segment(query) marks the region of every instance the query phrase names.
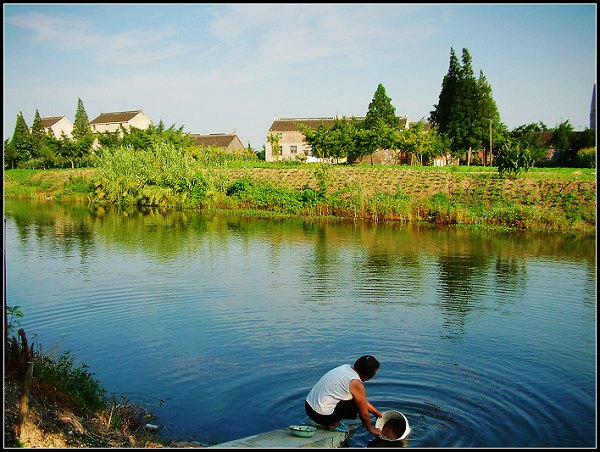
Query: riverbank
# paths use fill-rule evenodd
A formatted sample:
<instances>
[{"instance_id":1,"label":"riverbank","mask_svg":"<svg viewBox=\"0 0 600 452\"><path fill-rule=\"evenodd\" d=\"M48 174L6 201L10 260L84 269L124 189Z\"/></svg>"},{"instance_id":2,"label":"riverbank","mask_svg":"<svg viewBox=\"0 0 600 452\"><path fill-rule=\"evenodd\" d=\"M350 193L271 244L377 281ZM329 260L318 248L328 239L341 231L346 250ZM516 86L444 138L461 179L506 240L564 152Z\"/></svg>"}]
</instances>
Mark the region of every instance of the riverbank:
<instances>
[{"instance_id":1,"label":"riverbank","mask_svg":"<svg viewBox=\"0 0 600 452\"><path fill-rule=\"evenodd\" d=\"M492 229L506 229L595 234L596 214L596 169L551 168L535 168L514 178L499 178L496 168L484 167L329 166L296 165L288 167L201 168L197 170L195 192L174 195L163 187L142 186L145 194L133 200L138 203L146 202L159 207L244 211L250 215L299 215L311 217L339 217L377 221L413 222ZM95 169L69 170L9 170L4 172L4 193L7 198L47 199L96 203L109 198L95 179ZM112 198L124 203L124 196L113 194Z\"/></svg>"},{"instance_id":2,"label":"riverbank","mask_svg":"<svg viewBox=\"0 0 600 452\"><path fill-rule=\"evenodd\" d=\"M5 376L4 383L4 447L16 448L167 448L207 447L195 441L169 440L162 438L160 434L147 430L144 426L150 422L145 411L134 405L120 405L119 427L111 426L111 415L115 420L118 416L114 406L109 406L86 415L76 411L72 398L66 393L50 383L34 378L32 384L27 415L22 434L18 439L16 435L19 418L19 410L21 394L21 384L9 376Z\"/></svg>"}]
</instances>

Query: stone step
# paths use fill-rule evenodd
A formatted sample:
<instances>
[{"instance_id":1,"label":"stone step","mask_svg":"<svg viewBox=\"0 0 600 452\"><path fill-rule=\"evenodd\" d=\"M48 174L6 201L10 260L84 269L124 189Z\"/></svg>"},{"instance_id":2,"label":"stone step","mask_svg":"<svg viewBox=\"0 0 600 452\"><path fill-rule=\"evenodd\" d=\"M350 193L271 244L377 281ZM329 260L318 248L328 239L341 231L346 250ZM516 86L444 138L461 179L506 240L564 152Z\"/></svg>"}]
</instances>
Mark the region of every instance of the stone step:
<instances>
[{"instance_id":1,"label":"stone step","mask_svg":"<svg viewBox=\"0 0 600 452\"><path fill-rule=\"evenodd\" d=\"M348 440L355 432L359 425L348 425L349 433L331 431L322 426L313 425L318 428L312 437L307 438L294 436L288 427L263 433L211 446L211 448L337 448L345 444Z\"/></svg>"}]
</instances>

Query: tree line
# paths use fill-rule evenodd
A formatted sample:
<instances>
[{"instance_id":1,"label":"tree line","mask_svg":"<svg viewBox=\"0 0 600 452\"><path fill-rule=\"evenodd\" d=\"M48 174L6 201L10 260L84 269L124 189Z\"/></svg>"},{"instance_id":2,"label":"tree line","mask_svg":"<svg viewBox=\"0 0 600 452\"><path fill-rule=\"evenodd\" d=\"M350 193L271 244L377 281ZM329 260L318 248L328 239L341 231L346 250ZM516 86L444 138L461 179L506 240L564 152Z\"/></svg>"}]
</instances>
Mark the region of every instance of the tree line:
<instances>
[{"instance_id":1,"label":"tree line","mask_svg":"<svg viewBox=\"0 0 600 452\"><path fill-rule=\"evenodd\" d=\"M11 139L4 141L4 168L57 168L81 166L85 166L89 164L88 160L94 139L94 135L89 128L89 120L82 102L79 98L73 124L72 136L68 137L63 131L61 138L56 137L51 129L45 131L39 111L36 109L31 129L27 126L21 111L17 116L14 132Z\"/></svg>"},{"instance_id":2,"label":"tree line","mask_svg":"<svg viewBox=\"0 0 600 452\"><path fill-rule=\"evenodd\" d=\"M183 132L183 126L177 128L173 125L167 129L162 121L145 129L132 128L94 134L89 127L89 120L81 99L79 97L75 114L72 134L69 138L63 131L60 137L56 137L52 129L45 130L39 113L36 109L31 129L27 126L21 111L17 116L15 129L11 139L4 142L4 166L9 169L16 168L36 169L88 167L94 165L94 159L98 157L102 150L122 146L130 147L134 149L144 149L157 142L168 142L185 148L193 145L188 133Z\"/></svg>"},{"instance_id":3,"label":"tree line","mask_svg":"<svg viewBox=\"0 0 600 452\"><path fill-rule=\"evenodd\" d=\"M381 149L386 149L410 156L410 164L424 165L431 164L434 157L449 155L461 163L477 165L496 164L500 172L513 173L532 167L551 164L546 157L550 148L554 149L558 157L552 164L559 166L595 167L595 128L576 133L568 120L552 129L541 122L523 125L509 131L502 122L488 81L481 70L477 78L473 71L471 54L463 48L460 61L452 47L448 72L443 78L438 103L434 105L427 122L423 119L407 128L396 114L396 110L383 85L379 83L364 119L339 118L331 125L322 124L314 128L299 126L314 156L325 159L347 159L350 163ZM143 130L133 128L93 135L82 100L78 99L74 122L72 137L62 136L58 139L50 129L46 133L37 109L30 130L20 111L12 138L4 142L5 168L59 168L92 166L95 153L93 144L96 138L99 149L122 145L130 145L138 149L153 142L164 141L189 147L192 142L182 128L165 127L162 121ZM276 156L279 148L277 136L271 133L267 138Z\"/></svg>"},{"instance_id":4,"label":"tree line","mask_svg":"<svg viewBox=\"0 0 600 452\"><path fill-rule=\"evenodd\" d=\"M455 50L451 48L448 73L444 76L438 102L431 111L427 122L423 119L407 129L395 113L395 109L382 84L378 86L364 119L348 118L336 119L333 125L322 124L315 128L299 126L316 157L334 159L347 158L351 162L380 149L386 149L410 155L414 164L430 164L434 157L449 155L460 162L477 165L494 164L499 167L500 172L510 173L525 170L534 165L545 165L595 167L595 129L587 129L582 132L576 132L568 120L552 129L541 122L521 125L510 131L502 122L489 84L482 70L476 78L472 66L472 59L468 49L462 49L462 59L458 59ZM549 149L554 149L557 157L553 163L548 160ZM591 152L578 153L593 148Z\"/></svg>"}]
</instances>

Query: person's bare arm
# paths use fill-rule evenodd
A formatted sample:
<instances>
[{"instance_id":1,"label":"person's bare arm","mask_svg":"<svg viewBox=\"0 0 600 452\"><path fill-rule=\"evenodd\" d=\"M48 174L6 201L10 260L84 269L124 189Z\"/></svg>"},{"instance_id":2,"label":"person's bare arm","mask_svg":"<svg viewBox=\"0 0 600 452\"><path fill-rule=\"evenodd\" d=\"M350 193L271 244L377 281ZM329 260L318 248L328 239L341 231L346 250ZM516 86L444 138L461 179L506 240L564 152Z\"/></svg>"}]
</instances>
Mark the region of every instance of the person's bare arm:
<instances>
[{"instance_id":1,"label":"person's bare arm","mask_svg":"<svg viewBox=\"0 0 600 452\"><path fill-rule=\"evenodd\" d=\"M379 412L368 400L366 396L366 391L362 382L362 381L355 379L350 382L350 390L358 409L359 416L363 424L371 434L378 436L381 434L380 429L375 428L370 419L369 412L373 412L376 416Z\"/></svg>"},{"instance_id":2,"label":"person's bare arm","mask_svg":"<svg viewBox=\"0 0 600 452\"><path fill-rule=\"evenodd\" d=\"M377 417L382 417L382 412L376 408L369 402L368 403L368 411L373 414Z\"/></svg>"}]
</instances>

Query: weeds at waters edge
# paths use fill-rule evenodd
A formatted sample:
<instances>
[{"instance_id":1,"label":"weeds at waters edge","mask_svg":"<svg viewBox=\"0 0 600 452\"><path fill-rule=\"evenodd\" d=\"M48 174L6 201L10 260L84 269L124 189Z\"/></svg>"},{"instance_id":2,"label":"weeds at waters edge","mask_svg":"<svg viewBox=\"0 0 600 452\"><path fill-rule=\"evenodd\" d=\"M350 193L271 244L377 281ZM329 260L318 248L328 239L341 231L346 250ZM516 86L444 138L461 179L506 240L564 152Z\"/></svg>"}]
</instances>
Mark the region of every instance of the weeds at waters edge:
<instances>
[{"instance_id":1,"label":"weeds at waters edge","mask_svg":"<svg viewBox=\"0 0 600 452\"><path fill-rule=\"evenodd\" d=\"M29 344L24 330L20 329L15 336L10 337L5 349L5 445L12 447L109 447L143 447L147 444L165 440L154 434L149 434L144 427L148 421L155 417L139 403L131 403L123 394L120 399L105 397L105 392L86 365L78 362L69 350L58 355L42 352L41 347L35 352L33 343ZM18 397L15 393L24 378L27 361L33 361L33 377L29 408L29 418L22 437L16 437L19 416Z\"/></svg>"},{"instance_id":2,"label":"weeds at waters edge","mask_svg":"<svg viewBox=\"0 0 600 452\"><path fill-rule=\"evenodd\" d=\"M183 150L162 143L145 151L134 151L123 148L104 153L98 160L98 167L78 173L39 171L27 174L5 171L5 197L25 197L48 196L49 192L58 200L85 200L96 205L111 204L123 207L154 207L199 210L268 211L275 215L296 215L308 217L342 217L375 221L416 222L443 225L483 226L535 230L594 233L596 213L595 169L534 169L514 179L501 179L493 167L444 167L338 166L277 164L271 166L237 162L231 168L222 162L218 166L203 167L191 157L183 162L179 158ZM42 189L22 184L45 184ZM54 184L47 189L46 181Z\"/></svg>"}]
</instances>

